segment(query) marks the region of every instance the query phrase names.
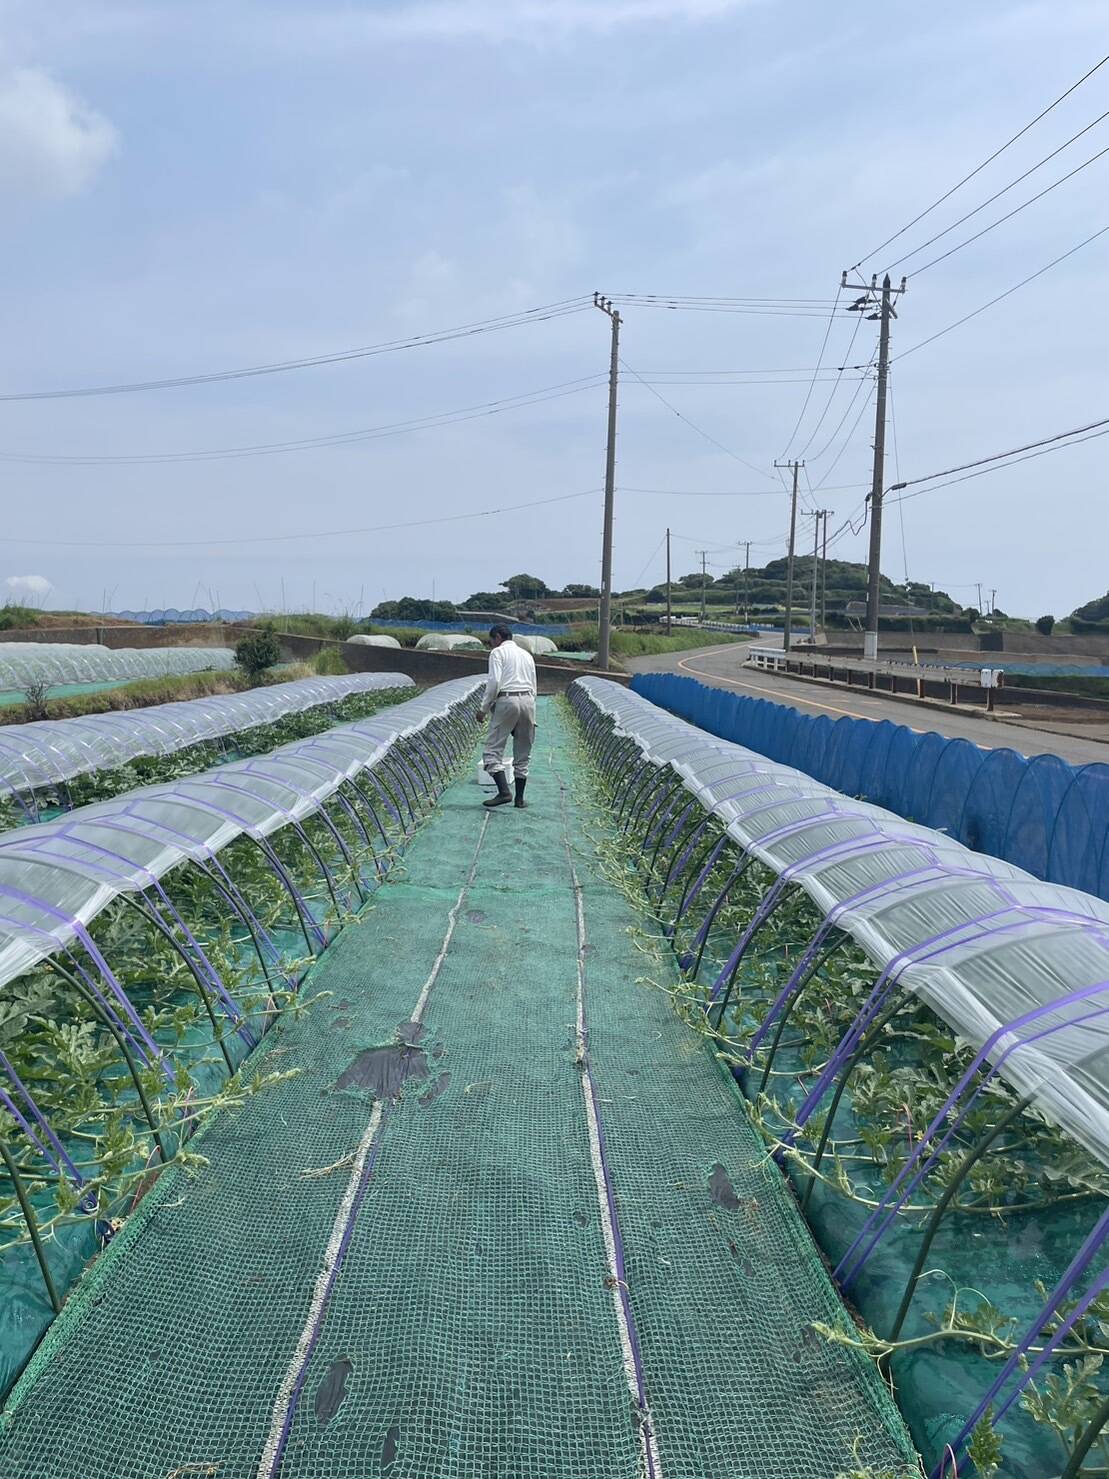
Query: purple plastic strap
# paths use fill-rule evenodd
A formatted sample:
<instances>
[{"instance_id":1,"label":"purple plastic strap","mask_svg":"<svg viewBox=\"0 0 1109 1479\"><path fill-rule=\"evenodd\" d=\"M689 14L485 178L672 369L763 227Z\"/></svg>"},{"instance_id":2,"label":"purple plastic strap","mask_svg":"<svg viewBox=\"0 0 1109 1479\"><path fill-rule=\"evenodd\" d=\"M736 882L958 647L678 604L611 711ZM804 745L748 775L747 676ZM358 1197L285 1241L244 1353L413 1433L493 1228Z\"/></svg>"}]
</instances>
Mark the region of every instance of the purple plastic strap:
<instances>
[{"instance_id":1,"label":"purple plastic strap","mask_svg":"<svg viewBox=\"0 0 1109 1479\"><path fill-rule=\"evenodd\" d=\"M911 1165L916 1167L911 1180L903 1186L896 1201L886 1203L885 1219L875 1241L880 1241L892 1220L923 1182L962 1127L976 1102L1012 1054L1059 1031L1081 1026L1109 1014L1109 1001L1094 1010L1064 1022L1051 1025L1026 1038L1021 1038L1006 1047L975 1088L969 1099L938 1142L934 1141L933 1132L928 1132L915 1148L904 1169ZM853 1278L873 1250L873 1243L852 1273ZM1098 990L1109 990L1109 982L1104 982ZM1051 1010L1057 1003L1047 1004L1047 1010Z\"/></svg>"},{"instance_id":2,"label":"purple plastic strap","mask_svg":"<svg viewBox=\"0 0 1109 1479\"><path fill-rule=\"evenodd\" d=\"M4 1102L45 1157L60 1173L63 1163L78 1187L84 1185L84 1180L34 1099L21 1080L6 1054L0 1051L0 1064L21 1097L29 1112L54 1151L54 1155L50 1154L27 1124L4 1090L0 1090Z\"/></svg>"},{"instance_id":3,"label":"purple plastic strap","mask_svg":"<svg viewBox=\"0 0 1109 1479\"><path fill-rule=\"evenodd\" d=\"M75 916L70 915L40 899L7 885L0 885L0 897L10 897L66 924L80 941L118 1001L139 1037L138 1043L127 1033L145 1063L160 1062L165 1076L171 1088L174 1084L173 1074L160 1048L149 1034L126 994L118 983L87 929ZM47 934L37 928L34 933ZM17 923L17 928L26 928Z\"/></svg>"},{"instance_id":4,"label":"purple plastic strap","mask_svg":"<svg viewBox=\"0 0 1109 1479\"><path fill-rule=\"evenodd\" d=\"M907 1178L912 1168L920 1159L924 1146L939 1132L949 1114L997 1045L1004 1037L1067 1005L1077 1004L1109 988L1109 982L1104 981L1043 1004L1000 1027L985 1041L926 1131L919 1144L888 1188L837 1267L836 1276L842 1281L854 1277L873 1249L885 1226L895 1213L888 1212L882 1229L875 1232L849 1272L846 1267L853 1254L888 1208L890 1200ZM1100 1015L1103 1008L1092 1015Z\"/></svg>"},{"instance_id":5,"label":"purple plastic strap","mask_svg":"<svg viewBox=\"0 0 1109 1479\"><path fill-rule=\"evenodd\" d=\"M948 1445L955 1454L959 1453L988 1409L992 1408L999 1395L1015 1371L1026 1360L1031 1347L1068 1293L1084 1275L1109 1234L1109 1209L1101 1216L1019 1343L985 1393L959 1433ZM1025 1388L1033 1373L1029 1369L995 1416L995 1421L1005 1413ZM943 1479L945 1460L933 1470L930 1479ZM1048 1349L1054 1347L1064 1332L1061 1328L1048 1343ZM1078 1312L1066 1322L1067 1332L1072 1327ZM1045 1350L1040 1360L1048 1358Z\"/></svg>"},{"instance_id":6,"label":"purple plastic strap","mask_svg":"<svg viewBox=\"0 0 1109 1479\"><path fill-rule=\"evenodd\" d=\"M686 909L695 902L708 878L718 862L721 854L729 839L726 833L719 840L713 849L701 872L680 907L671 932L675 931Z\"/></svg>"}]
</instances>

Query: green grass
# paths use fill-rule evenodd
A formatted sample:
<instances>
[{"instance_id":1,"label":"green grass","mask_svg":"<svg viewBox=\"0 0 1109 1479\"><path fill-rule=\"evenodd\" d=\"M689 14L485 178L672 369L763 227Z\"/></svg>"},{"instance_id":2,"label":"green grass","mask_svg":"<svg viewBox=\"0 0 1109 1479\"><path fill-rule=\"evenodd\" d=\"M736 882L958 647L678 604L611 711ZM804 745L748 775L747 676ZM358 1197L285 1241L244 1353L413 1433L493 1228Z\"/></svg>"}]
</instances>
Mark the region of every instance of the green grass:
<instances>
[{"instance_id":1,"label":"green grass","mask_svg":"<svg viewBox=\"0 0 1109 1479\"><path fill-rule=\"evenodd\" d=\"M1056 675L1006 672L1004 683L1006 688L1019 688L1068 693L1094 698L1109 699L1109 677L1099 676L1084 676L1076 674ZM989 654L983 654L983 662L989 661Z\"/></svg>"},{"instance_id":2,"label":"green grass","mask_svg":"<svg viewBox=\"0 0 1109 1479\"><path fill-rule=\"evenodd\" d=\"M614 629L611 641L611 653L618 657L635 657L684 651L748 639L733 634L686 627L670 634ZM575 629L569 636L556 639L560 647L570 650L595 650L599 640L599 629L595 626Z\"/></svg>"}]
</instances>

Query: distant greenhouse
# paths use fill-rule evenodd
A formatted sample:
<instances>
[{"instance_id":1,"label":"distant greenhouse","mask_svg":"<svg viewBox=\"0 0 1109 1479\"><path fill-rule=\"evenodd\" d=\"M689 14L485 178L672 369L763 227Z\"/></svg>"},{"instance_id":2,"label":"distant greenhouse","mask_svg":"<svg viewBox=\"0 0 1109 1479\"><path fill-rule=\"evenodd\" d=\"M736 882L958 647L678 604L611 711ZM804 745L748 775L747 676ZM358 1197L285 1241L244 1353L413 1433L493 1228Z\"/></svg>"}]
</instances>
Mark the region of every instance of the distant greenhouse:
<instances>
[{"instance_id":1,"label":"distant greenhouse","mask_svg":"<svg viewBox=\"0 0 1109 1479\"><path fill-rule=\"evenodd\" d=\"M107 682L193 673L206 670L226 670L234 667L234 653L230 648L168 647L145 649L112 649L95 644L19 642L0 642L0 690L23 690L28 684L44 682L47 686Z\"/></svg>"}]
</instances>

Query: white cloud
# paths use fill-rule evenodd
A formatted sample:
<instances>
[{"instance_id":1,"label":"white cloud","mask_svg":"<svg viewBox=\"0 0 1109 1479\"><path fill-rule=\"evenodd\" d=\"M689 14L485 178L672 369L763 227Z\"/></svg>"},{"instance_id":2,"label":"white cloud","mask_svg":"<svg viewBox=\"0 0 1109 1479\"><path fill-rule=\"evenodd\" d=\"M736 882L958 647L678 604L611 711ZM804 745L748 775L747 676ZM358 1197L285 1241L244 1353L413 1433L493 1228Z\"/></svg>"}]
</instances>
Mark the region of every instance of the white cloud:
<instances>
[{"instance_id":1,"label":"white cloud","mask_svg":"<svg viewBox=\"0 0 1109 1479\"><path fill-rule=\"evenodd\" d=\"M60 198L81 192L92 180L117 147L118 136L110 121L88 107L61 83L37 68L19 68L0 74L0 194L9 197Z\"/></svg>"},{"instance_id":2,"label":"white cloud","mask_svg":"<svg viewBox=\"0 0 1109 1479\"><path fill-rule=\"evenodd\" d=\"M630 27L663 24L697 24L721 19L758 4L761 0L415 0L411 4L380 8L368 13L321 7L286 17L280 29L273 28L266 11L267 30L262 39L271 46L278 37L284 45L325 49L386 41L451 41L471 39L493 43L510 42L536 43L582 35L602 35Z\"/></svg>"},{"instance_id":3,"label":"white cloud","mask_svg":"<svg viewBox=\"0 0 1109 1479\"><path fill-rule=\"evenodd\" d=\"M26 604L42 604L53 588L51 581L42 575L31 574L8 577L4 583L8 601Z\"/></svg>"},{"instance_id":4,"label":"white cloud","mask_svg":"<svg viewBox=\"0 0 1109 1479\"><path fill-rule=\"evenodd\" d=\"M380 22L383 29L399 35L451 38L472 36L490 40L526 39L534 33L608 32L627 25L674 21L696 22L715 19L740 9L748 0L465 0L462 4L429 0L398 10Z\"/></svg>"}]
</instances>

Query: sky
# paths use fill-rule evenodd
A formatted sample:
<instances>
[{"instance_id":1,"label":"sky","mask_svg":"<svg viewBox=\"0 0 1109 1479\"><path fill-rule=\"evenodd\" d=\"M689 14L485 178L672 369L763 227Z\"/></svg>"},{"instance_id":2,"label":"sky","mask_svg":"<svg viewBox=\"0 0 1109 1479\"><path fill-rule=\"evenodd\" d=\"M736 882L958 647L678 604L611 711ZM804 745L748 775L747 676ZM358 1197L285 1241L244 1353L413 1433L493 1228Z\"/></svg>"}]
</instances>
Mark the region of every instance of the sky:
<instances>
[{"instance_id":1,"label":"sky","mask_svg":"<svg viewBox=\"0 0 1109 1479\"><path fill-rule=\"evenodd\" d=\"M0 573L10 595L62 608L232 607L358 611L409 593L459 599L525 570L555 586L599 580L610 323L589 301L596 290L616 300L622 317L614 560L617 589L663 580L665 528L672 528L675 577L707 561L710 572L783 555L790 508L775 461L804 456L801 509L826 508L836 556L865 560L874 421L872 372L835 369L872 361L878 325L833 305L844 268L909 276L893 325L887 487L1109 417L1108 233L932 344L924 342L1109 224L1109 154L944 261L927 264L1109 145L1109 119L932 246L916 250L1109 110L1108 64L917 225L902 229L1095 65L1105 52L1104 0L831 6L826 0L314 0L0 0L0 398ZM1107 589L1106 442L1094 440L885 506L883 571L925 582L1021 615L1062 614ZM519 315L508 327L297 370L127 393L19 399L28 394L186 377L333 354ZM633 300L643 295L708 300L672 310ZM804 512L797 541L808 549L815 522Z\"/></svg>"}]
</instances>

